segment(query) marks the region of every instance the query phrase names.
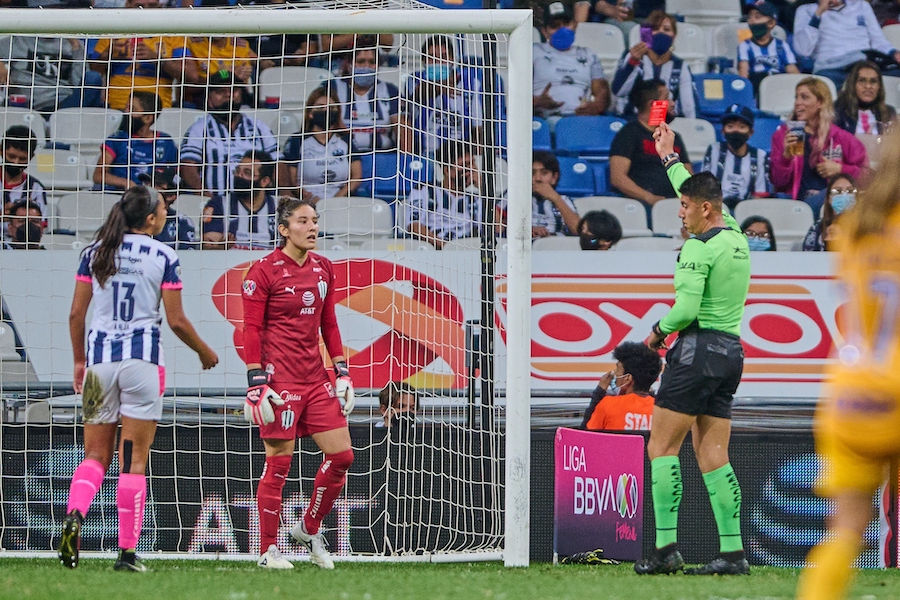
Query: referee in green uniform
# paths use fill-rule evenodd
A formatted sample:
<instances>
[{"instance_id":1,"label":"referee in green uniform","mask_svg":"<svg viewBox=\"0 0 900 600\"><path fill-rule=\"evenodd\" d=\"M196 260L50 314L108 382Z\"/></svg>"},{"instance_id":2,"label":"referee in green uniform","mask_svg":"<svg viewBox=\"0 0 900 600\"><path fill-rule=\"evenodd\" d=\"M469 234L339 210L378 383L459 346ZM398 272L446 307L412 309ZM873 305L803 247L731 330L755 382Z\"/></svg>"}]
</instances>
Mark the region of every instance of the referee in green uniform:
<instances>
[{"instance_id":1,"label":"referee in green uniform","mask_svg":"<svg viewBox=\"0 0 900 600\"><path fill-rule=\"evenodd\" d=\"M720 554L706 565L684 571L688 574L704 575L749 574L740 532L741 490L728 456L732 400L741 378L744 355L739 335L751 275L748 243L732 216L722 209L721 183L708 171L691 176L674 151L674 132L664 123L655 131L656 149L681 200L679 215L688 232L694 236L686 241L676 262L674 307L654 326L647 343L651 349L665 348L665 337L678 331L678 338L666 355L666 364L654 409L651 432L647 448L652 470L652 494L656 524L656 551L635 564L637 574L674 573L685 566L677 545L677 517L683 489L678 453L687 434L692 428L695 454L709 494L720 538Z\"/></svg>"}]
</instances>

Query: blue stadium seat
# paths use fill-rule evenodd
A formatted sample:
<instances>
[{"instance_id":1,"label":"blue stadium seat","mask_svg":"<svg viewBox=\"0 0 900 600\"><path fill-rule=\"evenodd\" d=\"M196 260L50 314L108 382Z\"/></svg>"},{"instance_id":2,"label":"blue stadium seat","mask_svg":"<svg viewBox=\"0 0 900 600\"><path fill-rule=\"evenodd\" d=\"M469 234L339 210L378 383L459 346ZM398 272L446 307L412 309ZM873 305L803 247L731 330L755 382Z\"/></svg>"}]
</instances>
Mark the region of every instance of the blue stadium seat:
<instances>
[{"instance_id":1,"label":"blue stadium seat","mask_svg":"<svg viewBox=\"0 0 900 600\"><path fill-rule=\"evenodd\" d=\"M594 174L594 194L598 196L613 196L618 195L609 183L610 179L610 174L609 163L606 159L602 161L595 161L590 163Z\"/></svg>"},{"instance_id":2,"label":"blue stadium seat","mask_svg":"<svg viewBox=\"0 0 900 600\"><path fill-rule=\"evenodd\" d=\"M548 123L543 119L538 117L534 117L532 123L532 134L533 140L532 144L533 150L539 150L552 151L552 146L550 130Z\"/></svg>"},{"instance_id":3,"label":"blue stadium seat","mask_svg":"<svg viewBox=\"0 0 900 600\"><path fill-rule=\"evenodd\" d=\"M560 169L560 180L556 190L560 193L575 197L580 197L591 196L595 194L595 189L594 172L589 162L578 158L561 156L563 157L559 157Z\"/></svg>"},{"instance_id":4,"label":"blue stadium seat","mask_svg":"<svg viewBox=\"0 0 900 600\"><path fill-rule=\"evenodd\" d=\"M754 124L754 132L749 141L749 145L771 152L771 142L772 136L776 130L783 122L777 118L766 118L756 117Z\"/></svg>"},{"instance_id":5,"label":"blue stadium seat","mask_svg":"<svg viewBox=\"0 0 900 600\"><path fill-rule=\"evenodd\" d=\"M397 198L406 196L412 188L424 183L433 181L433 169L430 162L420 157L392 152L380 152L375 154L374 161L374 179L372 183L373 196L391 201ZM364 176L366 175L364 162Z\"/></svg>"},{"instance_id":6,"label":"blue stadium seat","mask_svg":"<svg viewBox=\"0 0 900 600\"><path fill-rule=\"evenodd\" d=\"M555 128L557 152L568 155L608 157L613 138L627 121L617 117L607 116L574 116L561 118L557 123Z\"/></svg>"},{"instance_id":7,"label":"blue stadium seat","mask_svg":"<svg viewBox=\"0 0 900 600\"><path fill-rule=\"evenodd\" d=\"M722 73L693 74L698 101L698 111L701 117L710 120L717 120L727 109L731 104L739 104L755 110L757 107L751 82L747 79L734 74Z\"/></svg>"},{"instance_id":8,"label":"blue stadium seat","mask_svg":"<svg viewBox=\"0 0 900 600\"><path fill-rule=\"evenodd\" d=\"M373 191L374 162L372 154L363 154L360 158L362 169L362 175L363 181L358 188L354 191L353 195L361 197L372 197Z\"/></svg>"}]
</instances>

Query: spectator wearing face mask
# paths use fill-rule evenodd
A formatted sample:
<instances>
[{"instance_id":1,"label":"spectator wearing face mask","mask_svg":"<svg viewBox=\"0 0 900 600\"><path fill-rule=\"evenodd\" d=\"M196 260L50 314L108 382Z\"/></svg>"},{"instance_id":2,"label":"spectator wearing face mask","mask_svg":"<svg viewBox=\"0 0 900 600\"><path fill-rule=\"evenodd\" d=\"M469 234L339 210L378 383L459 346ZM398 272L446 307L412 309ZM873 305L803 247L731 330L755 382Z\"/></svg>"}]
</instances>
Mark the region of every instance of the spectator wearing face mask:
<instances>
[{"instance_id":1,"label":"spectator wearing face mask","mask_svg":"<svg viewBox=\"0 0 900 600\"><path fill-rule=\"evenodd\" d=\"M612 83L612 93L618 98L615 112L630 117L640 109L630 102L631 92L637 81L657 79L662 80L669 90L674 106L675 116L694 118L696 114L696 104L694 96L693 81L689 66L680 58L674 55L673 45L677 31L676 17L661 10L656 10L649 15L644 25L649 28L651 43L641 41L630 49L622 58Z\"/></svg>"},{"instance_id":2,"label":"spectator wearing face mask","mask_svg":"<svg viewBox=\"0 0 900 600\"><path fill-rule=\"evenodd\" d=\"M747 238L748 246L751 251L776 251L777 247L774 229L771 222L763 216L754 215L746 218L741 225L741 230Z\"/></svg>"},{"instance_id":3,"label":"spectator wearing face mask","mask_svg":"<svg viewBox=\"0 0 900 600\"><path fill-rule=\"evenodd\" d=\"M572 15L562 2L553 2L545 8L543 33L548 42L533 44L533 103L534 113L539 116L600 115L606 111L610 102L609 85L598 57L588 48L573 45L575 38L575 23Z\"/></svg>"},{"instance_id":4,"label":"spectator wearing face mask","mask_svg":"<svg viewBox=\"0 0 900 600\"><path fill-rule=\"evenodd\" d=\"M738 202L751 197L765 197L769 195L768 156L766 151L749 146L748 141L753 134L754 117L752 109L735 104L728 108L721 118L723 136L725 141L709 145L703 161L701 171L710 171L721 181L724 201L728 208L733 210Z\"/></svg>"},{"instance_id":5,"label":"spectator wearing face mask","mask_svg":"<svg viewBox=\"0 0 900 600\"><path fill-rule=\"evenodd\" d=\"M33 156L37 147L37 139L28 127L21 125L16 125L8 128L5 133L2 143L3 168L0 172L0 181L2 185L3 197L0 206L0 215L8 214L13 204L22 201L30 201L38 206L42 214L47 214L47 201L45 189L40 181L25 172L26 167Z\"/></svg>"},{"instance_id":6,"label":"spectator wearing face mask","mask_svg":"<svg viewBox=\"0 0 900 600\"><path fill-rule=\"evenodd\" d=\"M419 406L418 390L407 383L391 381L379 392L379 404L383 420L376 424L376 427L414 427Z\"/></svg>"},{"instance_id":7,"label":"spectator wearing face mask","mask_svg":"<svg viewBox=\"0 0 900 600\"><path fill-rule=\"evenodd\" d=\"M740 43L738 47L738 74L752 82L756 94L760 81L769 74L786 73L799 73L796 58L789 44L773 37L772 32L777 23L778 8L765 0L760 0L754 4L746 4L747 21L751 34L751 38Z\"/></svg>"},{"instance_id":8,"label":"spectator wearing face mask","mask_svg":"<svg viewBox=\"0 0 900 600\"><path fill-rule=\"evenodd\" d=\"M2 241L4 249L41 249L40 242L42 235L42 213L40 208L36 203L26 200L21 200L13 204L9 212L6 235L6 239Z\"/></svg>"},{"instance_id":9,"label":"spectator wearing face mask","mask_svg":"<svg viewBox=\"0 0 900 600\"><path fill-rule=\"evenodd\" d=\"M580 239L581 250L610 250L622 237L622 227L615 215L605 210L587 212L579 221L577 228Z\"/></svg>"},{"instance_id":10,"label":"spectator wearing face mask","mask_svg":"<svg viewBox=\"0 0 900 600\"><path fill-rule=\"evenodd\" d=\"M657 352L638 342L624 342L614 349L613 356L616 361L615 369L603 375L592 393L591 401L585 412L581 427L590 430L650 430L655 399L650 389L660 374L662 367L662 362Z\"/></svg>"},{"instance_id":11,"label":"spectator wearing face mask","mask_svg":"<svg viewBox=\"0 0 900 600\"><path fill-rule=\"evenodd\" d=\"M833 242L839 234L839 219L848 210L855 205L857 190L856 181L847 174L840 174L829 180L828 191L822 211L822 216L812 226L804 239L802 249L804 251L819 251L834 250Z\"/></svg>"},{"instance_id":12,"label":"spectator wearing face mask","mask_svg":"<svg viewBox=\"0 0 900 600\"><path fill-rule=\"evenodd\" d=\"M869 3L864 0L818 0L818 3L806 4L797 8L794 24L794 48L799 54L814 58L814 73L832 79L840 90L851 66L855 63L866 58L864 51L875 50L889 55L900 63L900 52L887 40Z\"/></svg>"}]
</instances>

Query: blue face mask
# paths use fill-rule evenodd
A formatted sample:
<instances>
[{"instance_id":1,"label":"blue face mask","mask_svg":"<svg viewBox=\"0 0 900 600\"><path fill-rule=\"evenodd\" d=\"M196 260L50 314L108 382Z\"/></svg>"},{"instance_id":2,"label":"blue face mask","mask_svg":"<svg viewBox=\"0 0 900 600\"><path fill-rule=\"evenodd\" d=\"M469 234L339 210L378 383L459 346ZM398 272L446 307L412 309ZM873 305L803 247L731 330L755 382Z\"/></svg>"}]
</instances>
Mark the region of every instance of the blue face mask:
<instances>
[{"instance_id":1,"label":"blue face mask","mask_svg":"<svg viewBox=\"0 0 900 600\"><path fill-rule=\"evenodd\" d=\"M831 204L834 211L835 215L839 215L851 207L855 204L856 194L849 192L837 194L831 196Z\"/></svg>"},{"instance_id":2,"label":"blue face mask","mask_svg":"<svg viewBox=\"0 0 900 600\"><path fill-rule=\"evenodd\" d=\"M663 55L670 49L673 43L673 37L665 33L659 32L652 35L651 50L658 55Z\"/></svg>"},{"instance_id":3,"label":"blue face mask","mask_svg":"<svg viewBox=\"0 0 900 600\"><path fill-rule=\"evenodd\" d=\"M755 237L751 237L753 238L748 238L748 245L750 251L766 251L770 250L771 246L771 241L767 239Z\"/></svg>"},{"instance_id":4,"label":"blue face mask","mask_svg":"<svg viewBox=\"0 0 900 600\"><path fill-rule=\"evenodd\" d=\"M607 389L607 395L614 396L619 395L620 389L617 383L617 378L615 375Z\"/></svg>"},{"instance_id":5,"label":"blue face mask","mask_svg":"<svg viewBox=\"0 0 900 600\"><path fill-rule=\"evenodd\" d=\"M449 65L443 64L432 64L425 67L425 78L429 81L445 81L449 79L450 73L450 69Z\"/></svg>"},{"instance_id":6,"label":"blue face mask","mask_svg":"<svg viewBox=\"0 0 900 600\"><path fill-rule=\"evenodd\" d=\"M549 43L551 46L559 51L567 51L574 44L575 38L575 32L573 29L566 27L561 27L554 32L549 39Z\"/></svg>"},{"instance_id":7,"label":"blue face mask","mask_svg":"<svg viewBox=\"0 0 900 600\"><path fill-rule=\"evenodd\" d=\"M375 69L368 67L353 67L353 84L361 87L370 88L374 85L376 80Z\"/></svg>"}]
</instances>

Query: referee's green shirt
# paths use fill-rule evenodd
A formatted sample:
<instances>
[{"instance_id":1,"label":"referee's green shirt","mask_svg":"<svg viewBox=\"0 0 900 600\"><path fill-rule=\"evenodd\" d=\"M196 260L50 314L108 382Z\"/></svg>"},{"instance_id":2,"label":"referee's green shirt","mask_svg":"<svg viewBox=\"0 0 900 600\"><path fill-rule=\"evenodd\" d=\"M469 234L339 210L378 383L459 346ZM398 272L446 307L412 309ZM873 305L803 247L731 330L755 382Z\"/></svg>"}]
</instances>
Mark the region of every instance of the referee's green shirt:
<instances>
[{"instance_id":1,"label":"referee's green shirt","mask_svg":"<svg viewBox=\"0 0 900 600\"><path fill-rule=\"evenodd\" d=\"M696 322L700 328L721 331L740 337L741 324L750 281L750 256L747 239L740 230L735 220L727 211L723 211L726 227L712 229L696 237L686 240L678 257L677 266L674 277L675 295L675 304L659 324L660 331L667 334L682 330ZM680 198L680 186L691 176L682 163L677 163L666 171L672 184Z\"/></svg>"}]
</instances>

